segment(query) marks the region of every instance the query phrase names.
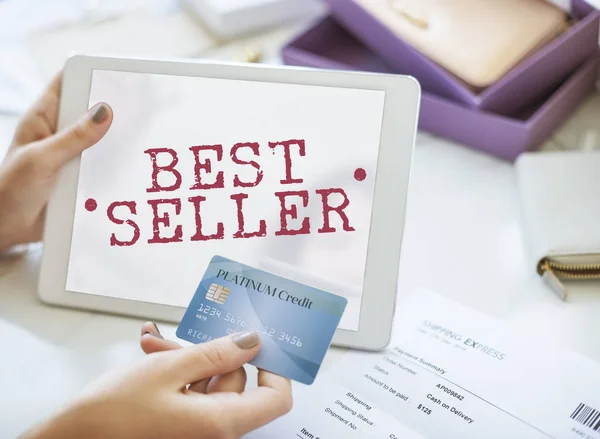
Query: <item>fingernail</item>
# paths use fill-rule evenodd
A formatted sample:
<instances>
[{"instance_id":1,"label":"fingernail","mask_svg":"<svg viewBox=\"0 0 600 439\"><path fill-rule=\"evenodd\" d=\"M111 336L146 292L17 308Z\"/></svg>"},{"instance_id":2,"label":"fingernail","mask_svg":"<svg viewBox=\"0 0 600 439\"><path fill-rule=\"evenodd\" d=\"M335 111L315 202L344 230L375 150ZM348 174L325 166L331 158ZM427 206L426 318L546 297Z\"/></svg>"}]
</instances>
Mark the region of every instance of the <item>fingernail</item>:
<instances>
[{"instance_id":1,"label":"fingernail","mask_svg":"<svg viewBox=\"0 0 600 439\"><path fill-rule=\"evenodd\" d=\"M151 328L144 330L143 331L142 336L146 334L149 334L155 337L163 339L163 337L160 332L155 322L148 322L151 324Z\"/></svg>"},{"instance_id":2,"label":"fingernail","mask_svg":"<svg viewBox=\"0 0 600 439\"><path fill-rule=\"evenodd\" d=\"M260 341L259 335L255 332L242 332L231 337L233 341L239 348L244 349L249 349L257 345Z\"/></svg>"},{"instance_id":3,"label":"fingernail","mask_svg":"<svg viewBox=\"0 0 600 439\"><path fill-rule=\"evenodd\" d=\"M92 122L96 124L100 124L102 123L107 119L108 115L108 110L105 104L100 104L93 112L91 118Z\"/></svg>"}]
</instances>

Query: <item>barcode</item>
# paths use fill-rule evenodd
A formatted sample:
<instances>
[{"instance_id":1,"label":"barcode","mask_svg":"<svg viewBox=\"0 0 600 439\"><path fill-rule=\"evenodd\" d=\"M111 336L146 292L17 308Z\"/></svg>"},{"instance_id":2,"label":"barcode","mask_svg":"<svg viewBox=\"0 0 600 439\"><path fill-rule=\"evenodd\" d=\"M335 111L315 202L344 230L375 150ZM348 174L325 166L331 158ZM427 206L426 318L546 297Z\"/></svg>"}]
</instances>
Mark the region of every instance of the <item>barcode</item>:
<instances>
[{"instance_id":1,"label":"barcode","mask_svg":"<svg viewBox=\"0 0 600 439\"><path fill-rule=\"evenodd\" d=\"M570 418L575 420L580 423L590 428L594 431L600 431L600 411L589 406L581 402L579 405L571 415Z\"/></svg>"}]
</instances>

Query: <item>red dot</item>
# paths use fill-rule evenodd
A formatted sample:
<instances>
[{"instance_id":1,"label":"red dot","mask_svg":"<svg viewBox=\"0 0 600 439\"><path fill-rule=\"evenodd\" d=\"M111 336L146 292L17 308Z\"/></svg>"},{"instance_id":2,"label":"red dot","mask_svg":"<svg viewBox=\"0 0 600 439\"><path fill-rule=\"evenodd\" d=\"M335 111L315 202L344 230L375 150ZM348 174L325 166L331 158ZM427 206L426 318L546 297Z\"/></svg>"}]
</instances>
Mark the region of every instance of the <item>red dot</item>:
<instances>
[{"instance_id":1,"label":"red dot","mask_svg":"<svg viewBox=\"0 0 600 439\"><path fill-rule=\"evenodd\" d=\"M85 203L85 208L89 211L91 212L97 209L97 203L95 199L91 198L88 198Z\"/></svg>"},{"instance_id":2,"label":"red dot","mask_svg":"<svg viewBox=\"0 0 600 439\"><path fill-rule=\"evenodd\" d=\"M357 168L354 173L354 178L358 181L363 181L366 177L366 171L362 168Z\"/></svg>"}]
</instances>

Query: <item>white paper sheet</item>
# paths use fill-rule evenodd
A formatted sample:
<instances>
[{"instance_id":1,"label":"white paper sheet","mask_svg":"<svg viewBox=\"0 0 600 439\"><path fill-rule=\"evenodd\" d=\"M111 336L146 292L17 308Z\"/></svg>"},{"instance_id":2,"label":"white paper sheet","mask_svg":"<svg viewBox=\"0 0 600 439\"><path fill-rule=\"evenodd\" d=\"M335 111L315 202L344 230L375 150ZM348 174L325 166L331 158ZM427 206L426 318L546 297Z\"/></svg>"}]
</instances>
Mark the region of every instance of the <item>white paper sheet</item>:
<instances>
[{"instance_id":1,"label":"white paper sheet","mask_svg":"<svg viewBox=\"0 0 600 439\"><path fill-rule=\"evenodd\" d=\"M399 305L394 336L388 349L378 353L350 352L338 363L319 376L312 386L294 385L295 400L292 412L264 428L247 436L248 439L358 438L433 439L479 439L483 438L548 439L600 438L600 365L576 353L567 351L552 345L551 341L528 338L525 334L511 331L499 322L428 291L420 291Z\"/></svg>"}]
</instances>

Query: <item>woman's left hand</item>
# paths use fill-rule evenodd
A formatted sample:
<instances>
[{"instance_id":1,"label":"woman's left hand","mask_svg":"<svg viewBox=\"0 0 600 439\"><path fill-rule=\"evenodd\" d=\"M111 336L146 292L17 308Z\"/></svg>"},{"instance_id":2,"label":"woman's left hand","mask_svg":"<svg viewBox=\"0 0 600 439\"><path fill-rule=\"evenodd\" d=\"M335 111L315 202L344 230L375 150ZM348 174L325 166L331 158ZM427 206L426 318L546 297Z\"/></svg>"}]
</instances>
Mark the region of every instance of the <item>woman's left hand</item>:
<instances>
[{"instance_id":1,"label":"woman's left hand","mask_svg":"<svg viewBox=\"0 0 600 439\"><path fill-rule=\"evenodd\" d=\"M0 168L0 251L5 250L12 246L41 240L47 203L59 171L64 165L100 140L107 132L112 122L112 110L107 104L99 103L84 113L76 123L58 132L57 124L62 78L59 74L19 122L12 143Z\"/></svg>"}]
</instances>

